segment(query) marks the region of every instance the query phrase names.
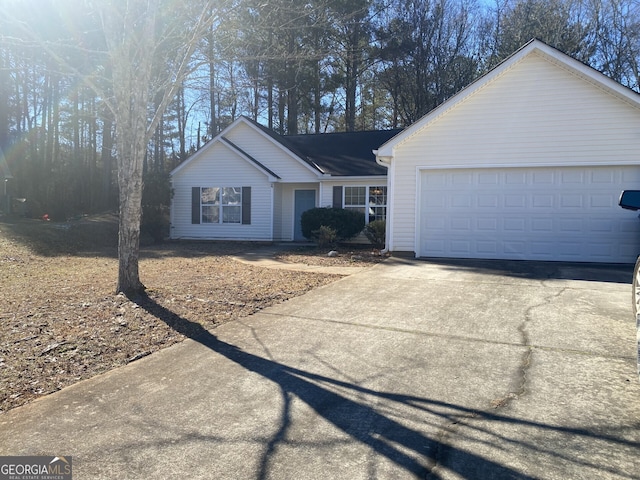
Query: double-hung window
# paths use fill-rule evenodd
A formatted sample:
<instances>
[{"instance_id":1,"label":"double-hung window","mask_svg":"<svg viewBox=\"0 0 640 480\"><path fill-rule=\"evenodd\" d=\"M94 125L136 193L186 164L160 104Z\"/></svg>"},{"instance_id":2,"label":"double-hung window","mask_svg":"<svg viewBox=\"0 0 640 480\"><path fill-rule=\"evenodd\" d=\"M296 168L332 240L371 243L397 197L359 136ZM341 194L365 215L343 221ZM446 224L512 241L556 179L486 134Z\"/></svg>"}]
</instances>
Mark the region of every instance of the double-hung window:
<instances>
[{"instance_id":1,"label":"double-hung window","mask_svg":"<svg viewBox=\"0 0 640 480\"><path fill-rule=\"evenodd\" d=\"M201 218L202 223L220 223L220 187L203 187L201 190Z\"/></svg>"},{"instance_id":2,"label":"double-hung window","mask_svg":"<svg viewBox=\"0 0 640 480\"><path fill-rule=\"evenodd\" d=\"M251 191L251 187L194 187L193 196L193 216L192 223L213 224L250 224L251 212L250 214Z\"/></svg>"},{"instance_id":3,"label":"double-hung window","mask_svg":"<svg viewBox=\"0 0 640 480\"><path fill-rule=\"evenodd\" d=\"M365 214L365 222L369 223L375 220L386 220L387 192L387 186L344 186L344 208L359 211Z\"/></svg>"},{"instance_id":4,"label":"double-hung window","mask_svg":"<svg viewBox=\"0 0 640 480\"><path fill-rule=\"evenodd\" d=\"M240 224L242 219L242 187L225 187L221 189L222 191L222 199L221 203L222 213L222 223L229 223Z\"/></svg>"}]
</instances>

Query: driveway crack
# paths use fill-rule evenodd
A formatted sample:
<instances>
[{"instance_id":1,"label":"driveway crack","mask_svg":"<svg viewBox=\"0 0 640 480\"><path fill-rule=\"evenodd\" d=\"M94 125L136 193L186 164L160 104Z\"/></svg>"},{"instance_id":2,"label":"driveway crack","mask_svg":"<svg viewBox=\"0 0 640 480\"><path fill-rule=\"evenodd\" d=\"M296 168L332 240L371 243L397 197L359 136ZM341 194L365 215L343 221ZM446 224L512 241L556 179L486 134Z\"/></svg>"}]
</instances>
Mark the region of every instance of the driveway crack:
<instances>
[{"instance_id":1,"label":"driveway crack","mask_svg":"<svg viewBox=\"0 0 640 480\"><path fill-rule=\"evenodd\" d=\"M502 397L496 399L491 402L491 407L495 409L507 407L511 402L523 396L526 392L527 388L527 376L531 365L534 348L529 334L528 327L532 321L535 310L550 305L555 300L564 294L567 289L566 287L545 297L542 302L530 306L524 313L523 320L518 328L521 336L521 343L526 349L521 358L520 364L518 368L519 372L516 381L516 387Z\"/></svg>"},{"instance_id":2,"label":"driveway crack","mask_svg":"<svg viewBox=\"0 0 640 480\"><path fill-rule=\"evenodd\" d=\"M532 344L528 328L533 318L534 311L539 308L550 305L555 300L564 294L566 287L544 298L542 302L529 306L524 313L522 321L518 327L521 337L521 344L525 349L518 367L517 377L514 383L515 387L504 395L491 401L490 405L493 410L506 408L514 401L526 394L527 388L528 373L531 365L534 348ZM448 453L451 449L452 438L459 429L461 424L472 421L481 415L478 413L468 413L455 416L440 429L437 435L438 448L434 456L434 464L429 470L427 478L438 478L436 471L442 465L446 465Z\"/></svg>"}]
</instances>

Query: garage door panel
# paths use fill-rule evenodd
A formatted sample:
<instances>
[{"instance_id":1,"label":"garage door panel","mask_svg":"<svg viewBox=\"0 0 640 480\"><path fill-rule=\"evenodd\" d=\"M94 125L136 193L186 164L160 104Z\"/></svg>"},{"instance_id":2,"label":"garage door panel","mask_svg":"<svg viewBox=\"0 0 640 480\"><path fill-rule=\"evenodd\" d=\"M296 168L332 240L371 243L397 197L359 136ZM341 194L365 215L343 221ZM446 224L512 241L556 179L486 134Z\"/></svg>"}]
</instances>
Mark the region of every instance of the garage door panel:
<instances>
[{"instance_id":1,"label":"garage door panel","mask_svg":"<svg viewBox=\"0 0 640 480\"><path fill-rule=\"evenodd\" d=\"M450 206L451 204L452 209L467 209L471 208L473 203L472 198L472 193L466 194L453 194L451 197L451 201Z\"/></svg>"},{"instance_id":2,"label":"garage door panel","mask_svg":"<svg viewBox=\"0 0 640 480\"><path fill-rule=\"evenodd\" d=\"M478 175L478 183L481 185L496 185L500 183L500 177L499 173L495 172L480 172Z\"/></svg>"},{"instance_id":3,"label":"garage door panel","mask_svg":"<svg viewBox=\"0 0 640 480\"><path fill-rule=\"evenodd\" d=\"M532 194L532 200L531 205L533 209L538 210L544 209L547 210L552 210L554 207L554 194Z\"/></svg>"},{"instance_id":4,"label":"garage door panel","mask_svg":"<svg viewBox=\"0 0 640 480\"><path fill-rule=\"evenodd\" d=\"M482 209L486 208L491 210L496 208L500 205L499 199L499 195L495 194L479 194L477 197L477 204L478 208Z\"/></svg>"},{"instance_id":5,"label":"garage door panel","mask_svg":"<svg viewBox=\"0 0 640 480\"><path fill-rule=\"evenodd\" d=\"M590 206L595 209L598 208L609 209L617 203L617 199L619 195L614 198L611 194L592 194L590 198L591 202L590 201Z\"/></svg>"},{"instance_id":6,"label":"garage door panel","mask_svg":"<svg viewBox=\"0 0 640 480\"><path fill-rule=\"evenodd\" d=\"M527 174L523 171L514 170L512 171L508 171L504 173L505 179L504 183L507 185L523 185L527 184Z\"/></svg>"},{"instance_id":7,"label":"garage door panel","mask_svg":"<svg viewBox=\"0 0 640 480\"><path fill-rule=\"evenodd\" d=\"M532 185L546 185L554 183L554 178L555 172L548 170L540 170L532 173Z\"/></svg>"},{"instance_id":8,"label":"garage door panel","mask_svg":"<svg viewBox=\"0 0 640 480\"><path fill-rule=\"evenodd\" d=\"M582 232L585 228L584 224L588 219L581 218L577 217L566 217L561 220L556 220L559 225L559 231L562 233L570 233L574 234Z\"/></svg>"},{"instance_id":9,"label":"garage door panel","mask_svg":"<svg viewBox=\"0 0 640 480\"><path fill-rule=\"evenodd\" d=\"M608 218L591 218L588 222L588 228L590 232L597 233L611 233L616 231L618 224L614 219Z\"/></svg>"},{"instance_id":10,"label":"garage door panel","mask_svg":"<svg viewBox=\"0 0 640 480\"><path fill-rule=\"evenodd\" d=\"M477 251L479 255L486 256L496 255L499 251L497 242L493 241L485 241L479 240L477 244Z\"/></svg>"},{"instance_id":11,"label":"garage door panel","mask_svg":"<svg viewBox=\"0 0 640 480\"><path fill-rule=\"evenodd\" d=\"M498 229L498 220L494 216L489 218L476 218L476 227L479 232L483 232L486 234L495 233Z\"/></svg>"},{"instance_id":12,"label":"garage door panel","mask_svg":"<svg viewBox=\"0 0 640 480\"><path fill-rule=\"evenodd\" d=\"M467 240L452 240L450 248L453 253L462 255L466 255L473 252L471 248L471 242Z\"/></svg>"},{"instance_id":13,"label":"garage door panel","mask_svg":"<svg viewBox=\"0 0 640 480\"><path fill-rule=\"evenodd\" d=\"M564 194L560 193L560 208L565 209L573 208L580 209L584 208L584 196L581 194Z\"/></svg>"},{"instance_id":14,"label":"garage door panel","mask_svg":"<svg viewBox=\"0 0 640 480\"><path fill-rule=\"evenodd\" d=\"M508 235L514 233L522 234L526 232L526 219L521 217L513 217L511 218L507 217L503 219L503 226L502 230L504 233L504 235Z\"/></svg>"},{"instance_id":15,"label":"garage door panel","mask_svg":"<svg viewBox=\"0 0 640 480\"><path fill-rule=\"evenodd\" d=\"M527 206L527 197L522 194L506 194L504 197L504 204L505 208L512 209L525 209Z\"/></svg>"},{"instance_id":16,"label":"garage door panel","mask_svg":"<svg viewBox=\"0 0 640 480\"><path fill-rule=\"evenodd\" d=\"M472 230L472 219L467 217L468 218L455 218L451 219L451 230L462 233L470 233Z\"/></svg>"},{"instance_id":17,"label":"garage door panel","mask_svg":"<svg viewBox=\"0 0 640 480\"><path fill-rule=\"evenodd\" d=\"M555 244L552 245L552 252L555 252L557 249L557 254L567 260L572 259L578 261L580 258L580 253L582 249L580 242L568 240L564 241L560 240Z\"/></svg>"},{"instance_id":18,"label":"garage door panel","mask_svg":"<svg viewBox=\"0 0 640 480\"><path fill-rule=\"evenodd\" d=\"M640 189L640 167L568 167L564 168L518 168L421 171L421 180L419 232L419 255L428 257L487 258L609 262L633 262L640 251L640 221L632 214L619 208L617 202L621 189Z\"/></svg>"},{"instance_id":19,"label":"garage door panel","mask_svg":"<svg viewBox=\"0 0 640 480\"><path fill-rule=\"evenodd\" d=\"M585 172L577 169L571 170L565 170L561 172L561 182L564 184L570 184L575 183L580 184L584 183Z\"/></svg>"},{"instance_id":20,"label":"garage door panel","mask_svg":"<svg viewBox=\"0 0 640 480\"><path fill-rule=\"evenodd\" d=\"M611 170L604 169L599 169L591 171L591 182L595 184L612 184L616 183L615 176L615 172Z\"/></svg>"},{"instance_id":21,"label":"garage door panel","mask_svg":"<svg viewBox=\"0 0 640 480\"><path fill-rule=\"evenodd\" d=\"M619 221L620 231L626 234L631 234L633 239L633 235L637 232L639 220L637 216L633 215L627 216L627 217ZM627 240L627 235L625 235L620 243L625 243L626 238Z\"/></svg>"},{"instance_id":22,"label":"garage door panel","mask_svg":"<svg viewBox=\"0 0 640 480\"><path fill-rule=\"evenodd\" d=\"M542 218L531 218L531 230L534 232L547 232L551 233L555 230L554 226L554 222L553 218L547 217Z\"/></svg>"}]
</instances>

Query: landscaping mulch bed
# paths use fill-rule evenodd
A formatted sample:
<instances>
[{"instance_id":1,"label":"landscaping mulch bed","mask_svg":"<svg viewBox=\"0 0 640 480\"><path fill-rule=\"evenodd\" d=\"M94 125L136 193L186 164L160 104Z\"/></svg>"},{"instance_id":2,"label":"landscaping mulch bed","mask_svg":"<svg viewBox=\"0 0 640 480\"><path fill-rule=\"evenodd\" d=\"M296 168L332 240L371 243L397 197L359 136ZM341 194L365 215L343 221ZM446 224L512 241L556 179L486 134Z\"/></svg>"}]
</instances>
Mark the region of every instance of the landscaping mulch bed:
<instances>
[{"instance_id":1,"label":"landscaping mulch bed","mask_svg":"<svg viewBox=\"0 0 640 480\"><path fill-rule=\"evenodd\" d=\"M126 364L183 340L185 336L172 328L176 317L200 325L210 330L227 321L252 314L265 308L341 278L335 275L260 268L238 262L232 257L247 249L255 249L257 245L237 243L171 243L141 248L140 276L147 289L147 296L133 301L122 295L115 295L117 268L113 219L83 219L74 223L56 224L24 219L8 221L0 218L0 383L0 412L19 406L78 381ZM338 257L327 257L326 252L311 247L279 253L279 260L319 265L360 265L379 262L383 258L370 252L340 249Z\"/></svg>"}]
</instances>

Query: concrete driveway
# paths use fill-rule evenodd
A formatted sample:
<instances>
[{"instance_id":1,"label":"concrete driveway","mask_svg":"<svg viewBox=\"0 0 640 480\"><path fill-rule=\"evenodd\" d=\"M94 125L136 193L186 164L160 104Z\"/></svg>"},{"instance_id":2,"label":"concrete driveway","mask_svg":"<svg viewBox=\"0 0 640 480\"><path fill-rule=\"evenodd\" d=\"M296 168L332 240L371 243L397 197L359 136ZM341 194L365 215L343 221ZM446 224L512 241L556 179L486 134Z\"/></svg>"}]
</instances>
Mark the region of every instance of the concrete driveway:
<instances>
[{"instance_id":1,"label":"concrete driveway","mask_svg":"<svg viewBox=\"0 0 640 480\"><path fill-rule=\"evenodd\" d=\"M518 262L427 262L392 260L247 318L227 324L127 366L76 385L0 416L0 455L48 454L73 456L74 479L139 479L174 478L205 479L264 479L543 478L547 479L638 478L640 467L640 391L635 362L635 325L630 308L631 267L596 267Z\"/></svg>"}]
</instances>

